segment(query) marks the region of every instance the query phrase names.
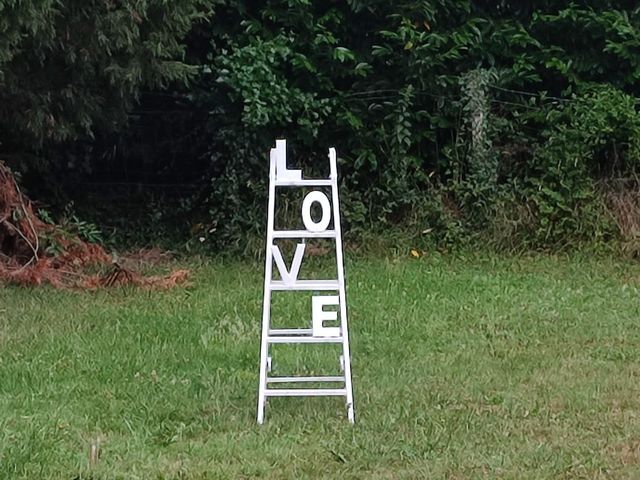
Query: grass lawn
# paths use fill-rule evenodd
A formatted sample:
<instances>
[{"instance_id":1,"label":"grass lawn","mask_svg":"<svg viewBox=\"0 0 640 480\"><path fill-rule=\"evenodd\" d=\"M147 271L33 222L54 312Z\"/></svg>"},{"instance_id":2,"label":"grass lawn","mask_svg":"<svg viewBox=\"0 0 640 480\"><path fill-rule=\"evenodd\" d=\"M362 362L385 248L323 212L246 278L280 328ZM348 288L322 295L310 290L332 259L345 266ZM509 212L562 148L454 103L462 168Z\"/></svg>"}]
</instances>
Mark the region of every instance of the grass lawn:
<instances>
[{"instance_id":1,"label":"grass lawn","mask_svg":"<svg viewBox=\"0 0 640 480\"><path fill-rule=\"evenodd\" d=\"M347 259L347 273L356 414L355 427L346 422L343 399L271 399L264 426L255 424L263 265L215 262L194 263L194 286L162 293L119 288L90 294L0 287L0 479L173 479L262 478L446 479L640 478L640 264L609 259L537 257L517 258L429 256L418 259ZM330 345L281 347L274 352L274 367L282 373L337 371L339 366ZM277 297L274 304L290 317L309 318L309 296L300 299ZM89 467L90 445L100 440L101 457Z\"/></svg>"}]
</instances>

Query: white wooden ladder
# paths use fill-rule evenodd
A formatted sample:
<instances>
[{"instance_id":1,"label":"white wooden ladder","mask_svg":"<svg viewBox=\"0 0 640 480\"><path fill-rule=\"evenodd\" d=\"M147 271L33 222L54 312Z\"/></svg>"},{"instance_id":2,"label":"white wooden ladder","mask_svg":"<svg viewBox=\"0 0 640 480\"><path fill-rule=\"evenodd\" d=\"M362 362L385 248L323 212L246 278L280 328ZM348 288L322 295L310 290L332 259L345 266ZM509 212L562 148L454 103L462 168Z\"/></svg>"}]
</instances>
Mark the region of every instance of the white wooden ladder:
<instances>
[{"instance_id":1,"label":"white wooden ladder","mask_svg":"<svg viewBox=\"0 0 640 480\"><path fill-rule=\"evenodd\" d=\"M337 178L336 153L334 148L329 149L330 179L303 179L301 170L288 170L286 166L286 140L276 140L276 147L270 151L269 188L264 289L259 388L257 418L259 424L263 424L266 404L269 397L340 396L345 398L348 421L354 422L354 407L347 319L347 310ZM342 345L342 354L340 358L341 376L271 376L271 359L269 348L271 344L303 344L329 343ZM337 295L321 295L312 297L312 317L311 328L271 328L271 307L272 291L283 291L337 292ZM301 280L297 278L306 245L304 239L323 238L335 240L337 279ZM302 217L305 230L274 230L275 204L276 191L277 187L305 187L312 190L306 195L302 205ZM279 248L273 239L301 239L304 243L298 243L291 266L287 269ZM310 210L313 203L318 203L322 212L321 220L315 222L311 217ZM314 187L331 187L331 202L321 190L313 190ZM274 280L272 274L274 260L282 280ZM324 385L339 385L323 388L304 388L305 384ZM322 324L326 321L339 320L339 326L327 327ZM336 312L322 310L325 305L339 306ZM333 228L328 227L333 218Z\"/></svg>"}]
</instances>

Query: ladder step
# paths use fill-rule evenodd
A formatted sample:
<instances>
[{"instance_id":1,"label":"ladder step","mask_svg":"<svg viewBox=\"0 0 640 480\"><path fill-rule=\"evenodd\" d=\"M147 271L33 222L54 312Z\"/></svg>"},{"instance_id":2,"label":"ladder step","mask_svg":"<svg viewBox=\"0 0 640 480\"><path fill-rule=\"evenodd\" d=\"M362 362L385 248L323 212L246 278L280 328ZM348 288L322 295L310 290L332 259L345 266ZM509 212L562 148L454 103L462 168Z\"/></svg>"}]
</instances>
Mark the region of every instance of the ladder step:
<instances>
[{"instance_id":1,"label":"ladder step","mask_svg":"<svg viewBox=\"0 0 640 480\"><path fill-rule=\"evenodd\" d=\"M275 187L294 186L306 186L310 187L319 186L332 186L332 179L303 179L301 180L275 180Z\"/></svg>"},{"instance_id":2,"label":"ladder step","mask_svg":"<svg viewBox=\"0 0 640 480\"><path fill-rule=\"evenodd\" d=\"M271 344L284 344L307 343L342 343L343 339L343 336L333 337L318 337L302 335L294 335L290 336L267 336L267 342Z\"/></svg>"},{"instance_id":3,"label":"ladder step","mask_svg":"<svg viewBox=\"0 0 640 480\"><path fill-rule=\"evenodd\" d=\"M346 396L346 389L266 389L264 394L268 397L285 396Z\"/></svg>"},{"instance_id":4,"label":"ladder step","mask_svg":"<svg viewBox=\"0 0 640 480\"><path fill-rule=\"evenodd\" d=\"M278 290L282 291L287 290L339 290L339 284L337 280L296 280L292 285L287 285L281 280L272 280L270 285L272 290Z\"/></svg>"},{"instance_id":5,"label":"ladder step","mask_svg":"<svg viewBox=\"0 0 640 480\"><path fill-rule=\"evenodd\" d=\"M267 383L288 383L311 382L344 382L345 380L344 376L320 376L298 377L292 376L294 377L273 377L267 378Z\"/></svg>"},{"instance_id":6,"label":"ladder step","mask_svg":"<svg viewBox=\"0 0 640 480\"><path fill-rule=\"evenodd\" d=\"M312 335L313 331L312 329L269 329L269 335L308 335Z\"/></svg>"},{"instance_id":7,"label":"ladder step","mask_svg":"<svg viewBox=\"0 0 640 480\"><path fill-rule=\"evenodd\" d=\"M321 232L313 232L306 230L291 230L287 231L273 231L273 238L335 238L336 234L335 230L325 230Z\"/></svg>"}]
</instances>

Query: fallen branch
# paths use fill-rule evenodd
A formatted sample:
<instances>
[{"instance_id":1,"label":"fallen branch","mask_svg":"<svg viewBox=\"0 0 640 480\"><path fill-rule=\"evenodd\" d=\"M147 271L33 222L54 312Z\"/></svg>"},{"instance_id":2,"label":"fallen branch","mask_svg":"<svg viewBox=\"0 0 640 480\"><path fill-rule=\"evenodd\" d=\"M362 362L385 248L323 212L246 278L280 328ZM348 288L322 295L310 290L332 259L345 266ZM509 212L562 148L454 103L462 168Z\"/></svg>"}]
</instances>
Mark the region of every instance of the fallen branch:
<instances>
[{"instance_id":1,"label":"fallen branch","mask_svg":"<svg viewBox=\"0 0 640 480\"><path fill-rule=\"evenodd\" d=\"M133 285L148 288L170 288L186 282L189 272L185 270L176 270L164 276L146 276L119 264L99 245L85 241L55 225L48 224L41 220L34 211L32 203L22 192L10 170L0 161L0 281L23 285L38 285L47 283L58 288L82 288L86 289L107 288L122 285ZM132 256L138 259L151 258L161 259L167 258L167 254L153 249L152 253L138 252ZM43 248L42 237L54 243L55 249ZM96 269L109 270L106 275L93 273Z\"/></svg>"}]
</instances>

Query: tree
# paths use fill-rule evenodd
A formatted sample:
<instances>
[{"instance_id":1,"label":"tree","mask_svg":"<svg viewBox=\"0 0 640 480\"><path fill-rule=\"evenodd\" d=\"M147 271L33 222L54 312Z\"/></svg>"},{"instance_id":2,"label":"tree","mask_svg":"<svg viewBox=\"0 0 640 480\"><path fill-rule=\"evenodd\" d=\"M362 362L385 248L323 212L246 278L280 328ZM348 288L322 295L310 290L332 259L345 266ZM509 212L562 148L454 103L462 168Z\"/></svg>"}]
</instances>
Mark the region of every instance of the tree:
<instances>
[{"instance_id":1,"label":"tree","mask_svg":"<svg viewBox=\"0 0 640 480\"><path fill-rule=\"evenodd\" d=\"M0 0L0 141L7 145L29 145L38 147L50 142L60 142L92 135L96 129L110 130L122 124L142 88L164 87L173 82L185 82L195 69L183 61L185 48L182 39L191 29L193 23L207 17L206 0L183 0L171 2L156 0Z\"/></svg>"}]
</instances>

